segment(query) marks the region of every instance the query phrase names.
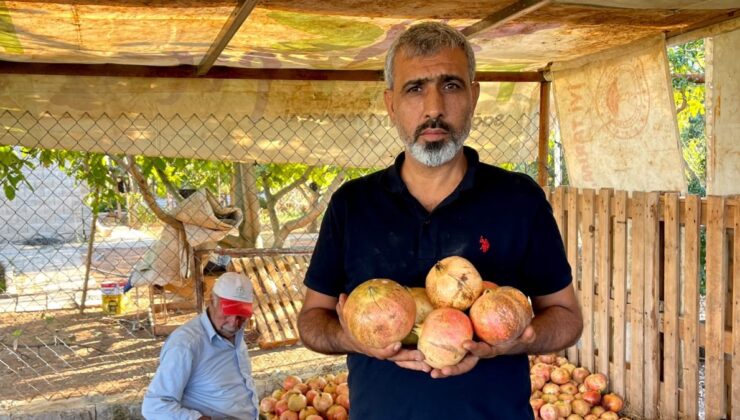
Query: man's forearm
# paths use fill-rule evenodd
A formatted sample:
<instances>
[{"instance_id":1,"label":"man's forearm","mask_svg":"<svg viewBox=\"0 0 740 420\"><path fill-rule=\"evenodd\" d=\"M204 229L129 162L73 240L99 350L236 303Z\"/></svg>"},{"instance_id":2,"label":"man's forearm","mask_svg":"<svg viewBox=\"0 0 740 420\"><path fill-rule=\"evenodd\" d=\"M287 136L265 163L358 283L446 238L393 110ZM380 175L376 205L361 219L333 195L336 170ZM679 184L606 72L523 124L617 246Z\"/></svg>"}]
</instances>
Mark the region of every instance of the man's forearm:
<instances>
[{"instance_id":1,"label":"man's forearm","mask_svg":"<svg viewBox=\"0 0 740 420\"><path fill-rule=\"evenodd\" d=\"M516 346L510 353L540 354L559 351L575 344L581 335L583 324L582 318L580 312L574 312L562 306L551 306L539 313L533 319L531 324L536 334L535 341L526 345Z\"/></svg>"},{"instance_id":2,"label":"man's forearm","mask_svg":"<svg viewBox=\"0 0 740 420\"><path fill-rule=\"evenodd\" d=\"M314 351L326 354L345 354L353 351L345 335L335 311L322 308L313 308L299 313L298 324L299 332L304 345Z\"/></svg>"}]
</instances>

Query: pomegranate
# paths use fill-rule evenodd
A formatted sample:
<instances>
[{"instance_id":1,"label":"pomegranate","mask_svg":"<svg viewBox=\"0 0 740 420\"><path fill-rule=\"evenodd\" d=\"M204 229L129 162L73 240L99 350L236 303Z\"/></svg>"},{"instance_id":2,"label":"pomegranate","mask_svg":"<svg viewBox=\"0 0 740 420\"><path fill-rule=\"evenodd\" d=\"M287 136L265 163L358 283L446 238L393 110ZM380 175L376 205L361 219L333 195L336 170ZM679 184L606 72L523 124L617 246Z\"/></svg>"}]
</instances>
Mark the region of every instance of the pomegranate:
<instances>
[{"instance_id":1,"label":"pomegranate","mask_svg":"<svg viewBox=\"0 0 740 420\"><path fill-rule=\"evenodd\" d=\"M602 407L597 405L598 406L593 406L591 409L591 414L593 414L600 417L602 415L607 411Z\"/></svg>"},{"instance_id":2,"label":"pomegranate","mask_svg":"<svg viewBox=\"0 0 740 420\"><path fill-rule=\"evenodd\" d=\"M550 380L554 383L560 385L570 382L570 373L565 369L561 367L557 368L553 369L550 375Z\"/></svg>"},{"instance_id":3,"label":"pomegranate","mask_svg":"<svg viewBox=\"0 0 740 420\"><path fill-rule=\"evenodd\" d=\"M541 376L535 375L531 374L533 375L530 375L531 389L533 393L536 390L541 390L547 381Z\"/></svg>"},{"instance_id":4,"label":"pomegranate","mask_svg":"<svg viewBox=\"0 0 740 420\"><path fill-rule=\"evenodd\" d=\"M425 288L419 287L415 287L408 289L413 297L416 304L416 308L415 325L421 325L426 317L434 308L427 295ZM410 346L415 346L418 342L418 338L417 331L413 330L402 340L402 344Z\"/></svg>"},{"instance_id":5,"label":"pomegranate","mask_svg":"<svg viewBox=\"0 0 740 420\"><path fill-rule=\"evenodd\" d=\"M577 386L571 381L567 382L567 383L560 385L560 389L561 393L572 395L574 395L578 393Z\"/></svg>"},{"instance_id":6,"label":"pomegranate","mask_svg":"<svg viewBox=\"0 0 740 420\"><path fill-rule=\"evenodd\" d=\"M429 272L426 278L426 292L431 302L436 308L445 307L450 307L462 310L467 310L479 296L483 289L481 276L472 264L463 257L451 256L443 259L436 263Z\"/></svg>"},{"instance_id":7,"label":"pomegranate","mask_svg":"<svg viewBox=\"0 0 740 420\"><path fill-rule=\"evenodd\" d=\"M419 335L418 348L424 355L426 363L435 368L455 365L462 360L467 352L462 346L462 342L473 339L473 329L470 319L462 311L452 308L437 308L428 315L421 327L421 331Z\"/></svg>"},{"instance_id":8,"label":"pomegranate","mask_svg":"<svg viewBox=\"0 0 740 420\"><path fill-rule=\"evenodd\" d=\"M279 420L299 420L298 417L298 413L290 410L284 412L279 416Z\"/></svg>"},{"instance_id":9,"label":"pomegranate","mask_svg":"<svg viewBox=\"0 0 740 420\"><path fill-rule=\"evenodd\" d=\"M346 408L340 405L335 404L330 407L326 412L326 416L327 420L348 420L348 413Z\"/></svg>"},{"instance_id":10,"label":"pomegranate","mask_svg":"<svg viewBox=\"0 0 740 420\"><path fill-rule=\"evenodd\" d=\"M309 388L314 390L321 391L327 384L327 383L326 379L320 376L310 378L307 382L307 386L308 384Z\"/></svg>"},{"instance_id":11,"label":"pomegranate","mask_svg":"<svg viewBox=\"0 0 740 420\"><path fill-rule=\"evenodd\" d=\"M336 393L339 395L349 395L349 388L348 383L344 382L342 383L338 383L336 386Z\"/></svg>"},{"instance_id":12,"label":"pomegranate","mask_svg":"<svg viewBox=\"0 0 740 420\"><path fill-rule=\"evenodd\" d=\"M306 383L298 383L291 389L301 393L304 394L310 389Z\"/></svg>"},{"instance_id":13,"label":"pomegranate","mask_svg":"<svg viewBox=\"0 0 740 420\"><path fill-rule=\"evenodd\" d=\"M283 412L288 411L288 404L286 400L280 400L276 402L275 407L275 412L279 417Z\"/></svg>"},{"instance_id":14,"label":"pomegranate","mask_svg":"<svg viewBox=\"0 0 740 420\"><path fill-rule=\"evenodd\" d=\"M288 409L295 412L298 412L307 406L307 399L305 395L301 394L293 394L288 399Z\"/></svg>"},{"instance_id":15,"label":"pomegranate","mask_svg":"<svg viewBox=\"0 0 740 420\"><path fill-rule=\"evenodd\" d=\"M609 411L606 411L600 415L599 420L619 420L619 417L617 413Z\"/></svg>"},{"instance_id":16,"label":"pomegranate","mask_svg":"<svg viewBox=\"0 0 740 420\"><path fill-rule=\"evenodd\" d=\"M307 406L299 412L299 420L304 420L311 415L319 415L318 411L313 407L311 406Z\"/></svg>"},{"instance_id":17,"label":"pomegranate","mask_svg":"<svg viewBox=\"0 0 740 420\"><path fill-rule=\"evenodd\" d=\"M598 406L601 400L601 395L599 391L595 390L589 390L585 392L584 392L581 398L593 406Z\"/></svg>"},{"instance_id":18,"label":"pomegranate","mask_svg":"<svg viewBox=\"0 0 740 420\"><path fill-rule=\"evenodd\" d=\"M559 412L556 406L552 403L546 403L541 407L539 411L539 415L542 420L558 420L559 416Z\"/></svg>"},{"instance_id":19,"label":"pomegranate","mask_svg":"<svg viewBox=\"0 0 740 420\"><path fill-rule=\"evenodd\" d=\"M312 405L313 403L314 398L322 391L314 389L309 389L306 393L307 403L308 405Z\"/></svg>"},{"instance_id":20,"label":"pomegranate","mask_svg":"<svg viewBox=\"0 0 740 420\"><path fill-rule=\"evenodd\" d=\"M305 420L325 420L319 415L313 414L306 416Z\"/></svg>"},{"instance_id":21,"label":"pomegranate","mask_svg":"<svg viewBox=\"0 0 740 420\"><path fill-rule=\"evenodd\" d=\"M283 388L287 391L292 389L298 384L302 383L302 381L300 377L293 375L289 375L284 378L283 383Z\"/></svg>"},{"instance_id":22,"label":"pomegranate","mask_svg":"<svg viewBox=\"0 0 740 420\"><path fill-rule=\"evenodd\" d=\"M494 289L486 289L470 308L470 316L477 336L490 345L495 345L519 337L532 320L532 309L526 296L517 289L505 286Z\"/></svg>"},{"instance_id":23,"label":"pomegranate","mask_svg":"<svg viewBox=\"0 0 740 420\"><path fill-rule=\"evenodd\" d=\"M605 375L600 373L596 373L590 375L585 378L584 383L588 389L592 390L596 390L600 392L605 392L607 385L607 379Z\"/></svg>"},{"instance_id":24,"label":"pomegranate","mask_svg":"<svg viewBox=\"0 0 740 420\"><path fill-rule=\"evenodd\" d=\"M566 420L583 420L583 417L577 414L572 414L567 417L566 416Z\"/></svg>"},{"instance_id":25,"label":"pomegranate","mask_svg":"<svg viewBox=\"0 0 740 420\"><path fill-rule=\"evenodd\" d=\"M351 292L344 305L343 314L347 327L354 338L363 345L375 348L383 348L406 337L413 328L416 311L416 305L413 297L407 289L396 282L388 279L371 279L361 284Z\"/></svg>"},{"instance_id":26,"label":"pomegranate","mask_svg":"<svg viewBox=\"0 0 740 420\"><path fill-rule=\"evenodd\" d=\"M544 363L535 363L530 370L530 374L544 378L545 383L550 380L550 375L552 370L552 366Z\"/></svg>"},{"instance_id":27,"label":"pomegranate","mask_svg":"<svg viewBox=\"0 0 740 420\"><path fill-rule=\"evenodd\" d=\"M335 377L335 382L338 384L342 383L346 383L348 378L348 372L346 371L345 371L338 373Z\"/></svg>"},{"instance_id":28,"label":"pomegranate","mask_svg":"<svg viewBox=\"0 0 740 420\"><path fill-rule=\"evenodd\" d=\"M494 289L499 287L496 283L489 281L484 280L482 283L484 289Z\"/></svg>"},{"instance_id":29,"label":"pomegranate","mask_svg":"<svg viewBox=\"0 0 740 420\"><path fill-rule=\"evenodd\" d=\"M560 417L565 417L569 416L572 412L571 403L566 401L559 400L554 403L555 406L558 411L559 418Z\"/></svg>"},{"instance_id":30,"label":"pomegranate","mask_svg":"<svg viewBox=\"0 0 740 420\"><path fill-rule=\"evenodd\" d=\"M560 393L560 389L559 385L549 382L543 386L542 391L543 393L548 394L558 395Z\"/></svg>"},{"instance_id":31,"label":"pomegranate","mask_svg":"<svg viewBox=\"0 0 740 420\"><path fill-rule=\"evenodd\" d=\"M275 406L277 402L278 401L274 398L269 396L262 399L259 404L259 411L263 413L273 413L275 410Z\"/></svg>"},{"instance_id":32,"label":"pomegranate","mask_svg":"<svg viewBox=\"0 0 740 420\"><path fill-rule=\"evenodd\" d=\"M608 393L603 396L601 405L607 410L612 412L617 413L622 410L624 404L623 399L616 394L612 393Z\"/></svg>"},{"instance_id":33,"label":"pomegranate","mask_svg":"<svg viewBox=\"0 0 740 420\"><path fill-rule=\"evenodd\" d=\"M546 403L540 398L533 398L529 401L532 408L535 413L538 413L540 408Z\"/></svg>"},{"instance_id":34,"label":"pomegranate","mask_svg":"<svg viewBox=\"0 0 740 420\"><path fill-rule=\"evenodd\" d=\"M548 353L548 354L539 355L538 358L538 362L544 363L547 364L554 364L557 358L557 355L552 353Z\"/></svg>"},{"instance_id":35,"label":"pomegranate","mask_svg":"<svg viewBox=\"0 0 740 420\"><path fill-rule=\"evenodd\" d=\"M349 410L350 408L350 400L348 395L344 394L339 394L336 399L336 404L343 406L345 409Z\"/></svg>"},{"instance_id":36,"label":"pomegranate","mask_svg":"<svg viewBox=\"0 0 740 420\"><path fill-rule=\"evenodd\" d=\"M575 399L571 404L572 412L580 416L584 416L590 413L591 408L591 404L584 400L580 399Z\"/></svg>"},{"instance_id":37,"label":"pomegranate","mask_svg":"<svg viewBox=\"0 0 740 420\"><path fill-rule=\"evenodd\" d=\"M313 406L321 413L325 413L334 403L333 398L330 393L321 392L315 397L313 401Z\"/></svg>"},{"instance_id":38,"label":"pomegranate","mask_svg":"<svg viewBox=\"0 0 740 420\"><path fill-rule=\"evenodd\" d=\"M425 288L421 287L413 287L409 289L409 290L416 304L416 309L415 324L421 324L429 313L434 309L434 307L429 299Z\"/></svg>"},{"instance_id":39,"label":"pomegranate","mask_svg":"<svg viewBox=\"0 0 740 420\"><path fill-rule=\"evenodd\" d=\"M589 376L590 372L586 368L582 367L576 367L571 374L573 379L579 384L581 384L584 382L585 378Z\"/></svg>"}]
</instances>

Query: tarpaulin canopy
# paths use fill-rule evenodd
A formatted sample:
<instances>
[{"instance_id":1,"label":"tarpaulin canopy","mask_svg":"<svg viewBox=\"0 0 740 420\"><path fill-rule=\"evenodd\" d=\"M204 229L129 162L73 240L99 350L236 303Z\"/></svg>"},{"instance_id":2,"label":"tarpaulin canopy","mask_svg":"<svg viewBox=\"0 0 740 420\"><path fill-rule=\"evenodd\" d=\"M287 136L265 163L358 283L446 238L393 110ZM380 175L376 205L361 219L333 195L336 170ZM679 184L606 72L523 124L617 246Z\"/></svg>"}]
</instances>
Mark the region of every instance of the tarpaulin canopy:
<instances>
[{"instance_id":1,"label":"tarpaulin canopy","mask_svg":"<svg viewBox=\"0 0 740 420\"><path fill-rule=\"evenodd\" d=\"M592 111L608 110L616 124L635 106L627 89L633 79L616 77L608 84L599 83L599 73L622 65L615 61L588 59L602 53L607 55L649 39L673 39L698 29L728 24L723 33L740 28L740 0L473 0L370 2L364 0L110 1L0 1L0 124L5 127L0 143L115 153L135 151L147 155L201 157L247 161L282 161L289 159L312 163L371 166L387 164L400 145L387 120L381 100L383 59L390 44L406 27L424 20L443 20L466 34L477 55L479 80L504 83L484 83L477 119L484 122L505 114L533 115L539 104L537 83L516 84L510 82L546 82L551 63L593 63L581 73L591 76ZM649 95L652 114L636 120L642 127L621 127L619 135L640 128L634 135L644 143L660 136L662 142L649 150L663 151L666 166L680 160L680 151L666 116L670 109L670 92L665 86ZM629 171L612 161L622 173L589 180L574 166L587 161L574 150L565 150L574 185L669 188L682 184L673 173L665 184L647 186L645 172ZM478 148L495 148L499 142L524 141L521 132L484 132L492 127L480 123L469 141ZM643 86L659 86L661 77L668 83L665 66L647 66ZM589 153L603 154L621 139L600 133L599 147L588 147ZM736 120L719 117L718 136L726 136ZM566 147L578 142L566 119L563 134ZM622 162L638 162L631 157L645 150L620 148ZM562 78L564 84L579 78L573 71ZM594 160L587 162L603 173L607 169ZM290 126L290 136L282 136L280 126ZM612 94L605 103L597 98L605 92ZM571 126L579 116L569 115ZM559 98L561 111L568 106Z\"/></svg>"}]
</instances>

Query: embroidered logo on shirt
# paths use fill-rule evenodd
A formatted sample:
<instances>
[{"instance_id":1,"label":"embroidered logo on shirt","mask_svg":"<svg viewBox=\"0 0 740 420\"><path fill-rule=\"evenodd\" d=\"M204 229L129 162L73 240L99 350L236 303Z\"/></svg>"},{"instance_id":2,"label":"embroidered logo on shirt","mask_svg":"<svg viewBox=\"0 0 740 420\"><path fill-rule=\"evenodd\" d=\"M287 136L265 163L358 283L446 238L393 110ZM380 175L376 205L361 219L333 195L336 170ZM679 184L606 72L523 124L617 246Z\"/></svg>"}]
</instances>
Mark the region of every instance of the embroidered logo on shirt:
<instances>
[{"instance_id":1,"label":"embroidered logo on shirt","mask_svg":"<svg viewBox=\"0 0 740 420\"><path fill-rule=\"evenodd\" d=\"M488 252L489 248L490 248L490 244L487 238L481 236L479 240L480 246L480 250L484 253Z\"/></svg>"}]
</instances>

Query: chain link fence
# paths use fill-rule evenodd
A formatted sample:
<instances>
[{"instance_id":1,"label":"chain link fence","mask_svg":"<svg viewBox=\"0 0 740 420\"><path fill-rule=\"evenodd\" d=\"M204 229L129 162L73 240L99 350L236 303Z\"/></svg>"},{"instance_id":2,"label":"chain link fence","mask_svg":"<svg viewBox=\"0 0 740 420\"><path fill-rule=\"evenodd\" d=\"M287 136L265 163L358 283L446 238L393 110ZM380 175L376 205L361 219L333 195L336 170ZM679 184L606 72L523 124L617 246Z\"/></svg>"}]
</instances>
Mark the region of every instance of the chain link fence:
<instances>
[{"instance_id":1,"label":"chain link fence","mask_svg":"<svg viewBox=\"0 0 740 420\"><path fill-rule=\"evenodd\" d=\"M54 399L133 392L141 396L156 368L163 337L157 334L157 325L174 328L195 314L194 271L205 270L205 284L230 266L227 250L280 248L285 253L307 254L312 250L328 197L345 181L387 166L402 149L400 141L385 142L378 139L396 135L388 122L378 117L361 117L265 119L184 116L148 118L142 115L83 116L19 113L7 110L0 112L0 164L0 183L4 188L0 201L0 383L0 408L33 399ZM483 160L537 177L537 114L476 118L471 137ZM294 362L286 350L283 357L255 364L255 372ZM259 357L260 325L251 325L247 335L254 357ZM233 137L235 130L248 134L260 148L248 150ZM178 222L197 230L185 238L167 230ZM211 250L195 270L192 260L192 248ZM184 213L178 213L193 196L205 191L205 198ZM202 233L201 243L189 242ZM122 293L136 279L135 288Z\"/></svg>"}]
</instances>

